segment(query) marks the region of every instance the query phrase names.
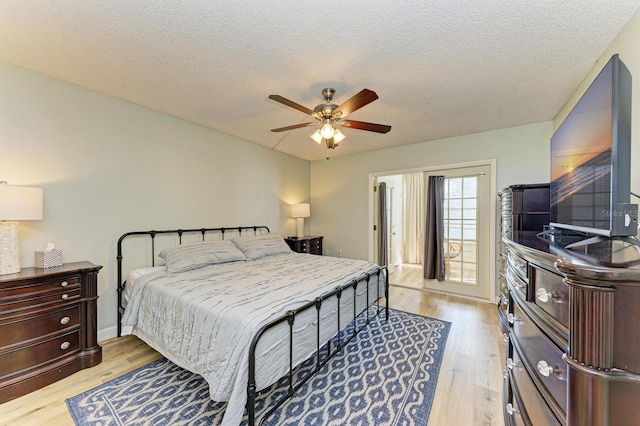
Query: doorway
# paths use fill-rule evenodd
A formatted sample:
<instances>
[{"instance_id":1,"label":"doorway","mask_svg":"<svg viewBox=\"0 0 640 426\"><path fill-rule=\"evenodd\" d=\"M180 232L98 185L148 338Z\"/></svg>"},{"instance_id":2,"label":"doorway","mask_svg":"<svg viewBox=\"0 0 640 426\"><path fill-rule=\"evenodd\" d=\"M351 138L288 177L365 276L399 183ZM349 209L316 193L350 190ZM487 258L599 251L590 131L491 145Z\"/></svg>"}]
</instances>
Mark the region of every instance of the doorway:
<instances>
[{"instance_id":1,"label":"doorway","mask_svg":"<svg viewBox=\"0 0 640 426\"><path fill-rule=\"evenodd\" d=\"M395 172L388 174L370 175L375 187L384 181L387 188L387 211L391 215L386 217L387 242L389 253L388 259L391 285L403 286L462 296L489 301L495 299L495 284L492 279L495 271L495 207L495 160L469 163ZM423 279L423 251L426 193L426 181L429 175L440 175L445 177L444 221L445 281ZM372 194L372 211L373 231L370 247L371 258L377 262L379 246L377 227L381 213L376 210L378 194Z\"/></svg>"}]
</instances>

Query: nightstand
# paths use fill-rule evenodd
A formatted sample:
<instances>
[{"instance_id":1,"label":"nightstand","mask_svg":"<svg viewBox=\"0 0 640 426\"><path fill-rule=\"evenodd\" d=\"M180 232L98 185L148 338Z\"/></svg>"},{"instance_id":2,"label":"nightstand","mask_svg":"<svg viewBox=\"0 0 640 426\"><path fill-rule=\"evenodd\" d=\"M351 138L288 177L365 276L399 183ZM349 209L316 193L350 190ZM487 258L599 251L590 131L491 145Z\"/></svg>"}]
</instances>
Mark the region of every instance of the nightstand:
<instances>
[{"instance_id":1,"label":"nightstand","mask_svg":"<svg viewBox=\"0 0 640 426\"><path fill-rule=\"evenodd\" d=\"M285 238L285 240L291 249L296 252L301 253L305 253L318 255L322 255L323 251L322 244L323 236L306 236L301 238L295 237L289 237Z\"/></svg>"},{"instance_id":2,"label":"nightstand","mask_svg":"<svg viewBox=\"0 0 640 426\"><path fill-rule=\"evenodd\" d=\"M0 275L0 403L13 399L59 380L79 370L97 365L102 361L102 350L97 341L97 273L103 267L87 262L76 262L49 269L24 268L17 274Z\"/></svg>"}]
</instances>

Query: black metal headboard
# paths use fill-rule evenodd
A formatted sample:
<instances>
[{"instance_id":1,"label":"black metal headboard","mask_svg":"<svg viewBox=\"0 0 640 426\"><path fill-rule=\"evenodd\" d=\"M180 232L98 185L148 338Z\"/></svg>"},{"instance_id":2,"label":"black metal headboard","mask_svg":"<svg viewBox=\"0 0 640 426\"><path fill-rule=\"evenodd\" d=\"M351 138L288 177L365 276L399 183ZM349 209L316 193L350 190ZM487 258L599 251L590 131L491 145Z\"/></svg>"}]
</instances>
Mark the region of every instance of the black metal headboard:
<instances>
[{"instance_id":1,"label":"black metal headboard","mask_svg":"<svg viewBox=\"0 0 640 426\"><path fill-rule=\"evenodd\" d=\"M188 229L138 231L124 233L118 240L117 247L117 283L118 301L117 312L118 316L117 335L120 338L122 329L121 321L124 310L122 303L122 293L126 285L126 280L123 279L123 242L127 237L138 236L150 238L150 255L151 257L150 262L151 266L155 266L155 248L156 236L161 235L167 235L177 237L178 244L182 244L183 236L190 235L200 235L203 242L206 236L211 234L218 235L218 239L224 239L226 234L232 234L234 237L246 235L257 235L270 232L269 227L260 225L262 226L250 226L228 227Z\"/></svg>"}]
</instances>

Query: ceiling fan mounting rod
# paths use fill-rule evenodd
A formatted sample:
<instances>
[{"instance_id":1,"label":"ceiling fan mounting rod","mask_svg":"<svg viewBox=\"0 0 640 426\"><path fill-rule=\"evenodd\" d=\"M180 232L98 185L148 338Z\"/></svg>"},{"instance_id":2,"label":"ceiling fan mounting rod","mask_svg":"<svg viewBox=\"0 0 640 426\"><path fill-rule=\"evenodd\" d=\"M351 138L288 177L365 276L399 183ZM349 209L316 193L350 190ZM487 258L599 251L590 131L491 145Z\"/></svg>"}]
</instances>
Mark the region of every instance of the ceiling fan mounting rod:
<instances>
[{"instance_id":1,"label":"ceiling fan mounting rod","mask_svg":"<svg viewBox=\"0 0 640 426\"><path fill-rule=\"evenodd\" d=\"M322 94L325 99L327 103L331 102L334 94L335 93L335 89L331 88L325 88L322 90Z\"/></svg>"}]
</instances>

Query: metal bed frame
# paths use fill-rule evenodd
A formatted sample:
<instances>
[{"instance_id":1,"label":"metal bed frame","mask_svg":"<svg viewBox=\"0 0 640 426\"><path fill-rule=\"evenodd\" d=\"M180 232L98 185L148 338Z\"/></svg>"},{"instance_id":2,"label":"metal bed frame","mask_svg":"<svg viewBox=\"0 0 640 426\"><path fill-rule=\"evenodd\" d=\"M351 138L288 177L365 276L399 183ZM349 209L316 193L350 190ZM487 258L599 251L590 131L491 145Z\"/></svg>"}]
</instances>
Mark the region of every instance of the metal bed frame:
<instances>
[{"instance_id":1,"label":"metal bed frame","mask_svg":"<svg viewBox=\"0 0 640 426\"><path fill-rule=\"evenodd\" d=\"M256 384L256 348L261 337L269 330L287 321L289 327L289 357L288 392L266 412L258 424L260 425L279 408L302 386L310 379L361 331L368 326L372 319L370 306L376 305L374 317L384 311L386 321L389 316L389 284L387 267L378 267L375 272L361 276L337 287L332 291L316 298L316 299L286 313L264 325L253 338L249 349L247 395L247 403L246 407L249 426L254 426L256 422L255 401L259 393ZM122 293L126 286L126 280L123 280L123 241L128 237L134 236L151 237L151 266L155 266L155 238L159 235L173 235L178 237L178 244L182 244L182 237L186 234L200 234L204 242L206 233L218 233L221 239L225 239L225 233L232 232L234 236L246 235L252 231L254 236L270 232L268 226L243 226L232 227L139 231L125 233L119 239L117 245L117 283L118 300L117 313L118 317L117 336L121 338L122 328L121 322L124 311ZM312 357L316 358L315 365L294 384L293 345L293 328L297 314L313 309L317 310L316 353ZM320 334L320 309L325 300L337 298L337 325L338 335L333 337L336 342L332 350L331 340L321 343ZM353 290L353 320L348 324L353 324L353 331L342 339L340 302L344 291ZM367 287L365 309L357 313L357 286L363 282ZM377 280L375 300L370 302L369 281L373 277ZM380 275L384 277L384 292L385 304L384 309L376 302L380 301ZM361 327L357 327L357 318L363 316L364 321ZM322 359L321 352L326 346L326 355Z\"/></svg>"}]
</instances>

